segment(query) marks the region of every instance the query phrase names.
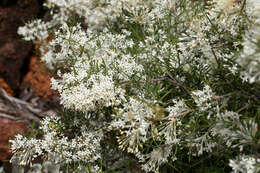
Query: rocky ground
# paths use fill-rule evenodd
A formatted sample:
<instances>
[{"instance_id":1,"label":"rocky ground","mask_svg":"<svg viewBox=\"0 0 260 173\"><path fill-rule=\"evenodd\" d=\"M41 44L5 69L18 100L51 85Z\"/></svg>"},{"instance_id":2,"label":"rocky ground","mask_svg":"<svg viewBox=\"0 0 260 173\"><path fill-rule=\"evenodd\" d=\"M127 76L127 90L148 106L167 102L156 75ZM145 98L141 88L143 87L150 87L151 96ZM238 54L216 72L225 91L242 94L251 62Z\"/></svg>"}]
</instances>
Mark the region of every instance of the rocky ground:
<instances>
[{"instance_id":1,"label":"rocky ground","mask_svg":"<svg viewBox=\"0 0 260 173\"><path fill-rule=\"evenodd\" d=\"M8 161L12 155L9 149L9 144L8 140L13 138L16 133L26 133L33 122L37 122L45 116L55 112L55 110L59 108L57 93L56 93L50 89L50 75L40 60L34 53L37 47L33 44L22 41L20 36L16 34L18 27L23 25L26 22L40 16L43 16L44 12L41 8L42 0L0 0L0 87L4 89L0 89L0 166L4 166L7 172L11 172L11 168Z\"/></svg>"}]
</instances>

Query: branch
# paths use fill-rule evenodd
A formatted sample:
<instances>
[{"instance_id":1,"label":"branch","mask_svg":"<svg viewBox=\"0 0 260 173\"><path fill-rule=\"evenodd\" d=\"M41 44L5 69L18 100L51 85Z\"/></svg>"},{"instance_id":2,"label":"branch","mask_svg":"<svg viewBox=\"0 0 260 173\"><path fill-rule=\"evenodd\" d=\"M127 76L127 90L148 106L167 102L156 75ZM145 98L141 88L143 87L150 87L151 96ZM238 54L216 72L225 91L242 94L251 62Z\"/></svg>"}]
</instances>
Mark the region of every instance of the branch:
<instances>
[{"instance_id":1,"label":"branch","mask_svg":"<svg viewBox=\"0 0 260 173\"><path fill-rule=\"evenodd\" d=\"M241 9L240 10L240 14L243 14L244 9L246 4L246 0L243 0Z\"/></svg>"},{"instance_id":2,"label":"branch","mask_svg":"<svg viewBox=\"0 0 260 173\"><path fill-rule=\"evenodd\" d=\"M191 110L188 110L176 115L164 117L162 118L152 118L149 120L156 121L160 121L174 119L178 118L182 116L184 116L190 113L196 111L193 109L189 109Z\"/></svg>"},{"instance_id":3,"label":"branch","mask_svg":"<svg viewBox=\"0 0 260 173\"><path fill-rule=\"evenodd\" d=\"M151 82L155 83L153 82L165 81L169 79L166 77L161 77L159 78L152 79L148 81L147 79L147 81L143 80L139 80L138 82L143 83ZM126 84L132 82L129 80L127 81L123 81L118 83L119 85L122 84Z\"/></svg>"},{"instance_id":4,"label":"branch","mask_svg":"<svg viewBox=\"0 0 260 173\"><path fill-rule=\"evenodd\" d=\"M41 110L36 108L31 104L22 100L16 98L8 95L1 87L0 89L0 116L12 119L17 119L21 118L29 120L33 120L37 122L41 121L40 120L40 118Z\"/></svg>"},{"instance_id":5,"label":"branch","mask_svg":"<svg viewBox=\"0 0 260 173\"><path fill-rule=\"evenodd\" d=\"M173 84L185 89L185 90L189 89L187 87L182 85L175 80L170 76L172 78L165 77L161 77L149 80L140 80L137 82L144 83L151 82L153 83L163 81L167 81ZM127 81L123 81L118 83L119 85L124 84L130 83L131 81L129 80Z\"/></svg>"},{"instance_id":6,"label":"branch","mask_svg":"<svg viewBox=\"0 0 260 173\"><path fill-rule=\"evenodd\" d=\"M169 82L173 83L173 84L178 86L186 90L190 90L188 89L192 90L191 89L177 82L173 77L167 70L166 73L170 78L167 78Z\"/></svg>"},{"instance_id":7,"label":"branch","mask_svg":"<svg viewBox=\"0 0 260 173\"><path fill-rule=\"evenodd\" d=\"M248 108L250 105L248 102L247 104L235 112L239 113Z\"/></svg>"}]
</instances>

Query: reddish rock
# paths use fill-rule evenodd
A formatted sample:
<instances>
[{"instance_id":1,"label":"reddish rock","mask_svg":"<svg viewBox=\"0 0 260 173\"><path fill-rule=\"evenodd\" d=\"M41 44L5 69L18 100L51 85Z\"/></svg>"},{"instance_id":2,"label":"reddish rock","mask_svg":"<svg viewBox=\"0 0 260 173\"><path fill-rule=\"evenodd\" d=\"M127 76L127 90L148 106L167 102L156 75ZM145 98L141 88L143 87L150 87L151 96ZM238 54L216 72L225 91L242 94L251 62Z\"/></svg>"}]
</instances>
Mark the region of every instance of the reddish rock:
<instances>
[{"instance_id":1,"label":"reddish rock","mask_svg":"<svg viewBox=\"0 0 260 173\"><path fill-rule=\"evenodd\" d=\"M0 75L7 83L11 88L11 89L15 90L19 87L23 73L25 65L25 61L29 56L32 51L32 45L21 40L21 37L17 34L17 30L19 26L24 26L25 22L32 19L36 17L36 16L39 11L39 7L38 0L0 0Z\"/></svg>"},{"instance_id":2,"label":"reddish rock","mask_svg":"<svg viewBox=\"0 0 260 173\"><path fill-rule=\"evenodd\" d=\"M25 124L20 122L15 121L7 118L0 118L0 161L4 162L10 158L12 154L10 151L10 145L9 140L11 139L17 134L26 132L27 129Z\"/></svg>"},{"instance_id":3,"label":"reddish rock","mask_svg":"<svg viewBox=\"0 0 260 173\"><path fill-rule=\"evenodd\" d=\"M13 91L4 80L4 79L0 77L0 87L4 89L10 96L14 96L14 92Z\"/></svg>"},{"instance_id":4,"label":"reddish rock","mask_svg":"<svg viewBox=\"0 0 260 173\"><path fill-rule=\"evenodd\" d=\"M29 83L30 87L33 88L34 91L36 95L42 98L47 100L51 100L57 97L57 92L51 89L50 79L50 75L47 70L44 64L40 62L40 58L36 57L31 57L29 67L29 71L25 76L24 81L25 83Z\"/></svg>"}]
</instances>

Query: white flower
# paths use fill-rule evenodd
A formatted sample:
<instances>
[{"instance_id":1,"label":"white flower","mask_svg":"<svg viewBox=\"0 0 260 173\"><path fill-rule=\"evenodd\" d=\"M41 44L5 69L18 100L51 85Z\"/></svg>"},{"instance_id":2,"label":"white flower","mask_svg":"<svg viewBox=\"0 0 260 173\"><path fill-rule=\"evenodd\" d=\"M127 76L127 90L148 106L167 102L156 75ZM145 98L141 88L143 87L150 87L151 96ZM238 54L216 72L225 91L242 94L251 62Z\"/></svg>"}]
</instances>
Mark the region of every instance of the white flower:
<instances>
[{"instance_id":1,"label":"white flower","mask_svg":"<svg viewBox=\"0 0 260 173\"><path fill-rule=\"evenodd\" d=\"M245 155L240 156L242 157L238 157L234 160L230 160L229 163L229 165L233 170L234 173L245 173L243 172L250 173L256 173L257 169L257 165L256 167L257 163L259 167L259 165L260 159L257 159L253 157Z\"/></svg>"},{"instance_id":2,"label":"white flower","mask_svg":"<svg viewBox=\"0 0 260 173\"><path fill-rule=\"evenodd\" d=\"M205 111L212 107L215 104L211 103L214 101L212 101L214 96L215 96L214 92L211 90L210 86L206 85L203 89L204 90L200 90L194 91L192 93L194 100L198 107L201 111Z\"/></svg>"}]
</instances>

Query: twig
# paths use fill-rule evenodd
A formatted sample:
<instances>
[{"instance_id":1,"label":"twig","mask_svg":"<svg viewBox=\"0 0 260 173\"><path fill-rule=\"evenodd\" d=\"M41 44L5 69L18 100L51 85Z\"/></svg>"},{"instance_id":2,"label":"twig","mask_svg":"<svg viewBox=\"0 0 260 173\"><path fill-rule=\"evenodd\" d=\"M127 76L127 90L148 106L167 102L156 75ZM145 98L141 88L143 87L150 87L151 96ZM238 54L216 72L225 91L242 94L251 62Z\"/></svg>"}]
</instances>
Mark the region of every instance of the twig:
<instances>
[{"instance_id":1,"label":"twig","mask_svg":"<svg viewBox=\"0 0 260 173\"><path fill-rule=\"evenodd\" d=\"M190 89L189 88L183 85L182 85L175 80L171 74L167 71L166 70L166 74L171 78L167 78L169 82L170 82L186 90Z\"/></svg>"},{"instance_id":2,"label":"twig","mask_svg":"<svg viewBox=\"0 0 260 173\"><path fill-rule=\"evenodd\" d=\"M248 96L250 98L252 98L256 101L260 100L256 97L258 96L254 96L256 95L250 93L246 91L241 88L241 92ZM240 88L239 87L239 89L240 89Z\"/></svg>"},{"instance_id":3,"label":"twig","mask_svg":"<svg viewBox=\"0 0 260 173\"><path fill-rule=\"evenodd\" d=\"M248 102L247 104L235 112L239 113L249 107L250 104Z\"/></svg>"},{"instance_id":4,"label":"twig","mask_svg":"<svg viewBox=\"0 0 260 173\"><path fill-rule=\"evenodd\" d=\"M1 96L0 104L0 108L3 108L0 110L0 114L1 112L2 116L9 117L10 115L12 116L24 118L29 120L33 120L38 122L40 121L39 114L41 114L41 110L33 107L30 103L24 101L8 95L1 87L0 89L0 98ZM12 110L11 112L9 111Z\"/></svg>"},{"instance_id":5,"label":"twig","mask_svg":"<svg viewBox=\"0 0 260 173\"><path fill-rule=\"evenodd\" d=\"M191 109L189 110L188 110L179 114L172 116L170 116L162 118L158 118L159 121L164 120L175 119L181 116L185 116L185 115L190 113L195 111L193 110L195 109Z\"/></svg>"},{"instance_id":6,"label":"twig","mask_svg":"<svg viewBox=\"0 0 260 173\"><path fill-rule=\"evenodd\" d=\"M159 77L161 78L157 78L145 81L146 80L139 80L138 82L144 83L149 82L156 82L168 80L168 78L166 77ZM132 82L130 80L128 81L123 81L118 83L119 85L122 84L126 84Z\"/></svg>"},{"instance_id":7,"label":"twig","mask_svg":"<svg viewBox=\"0 0 260 173\"><path fill-rule=\"evenodd\" d=\"M17 120L18 118L11 116L6 114L0 113L0 117L5 118L7 118L13 120Z\"/></svg>"},{"instance_id":8,"label":"twig","mask_svg":"<svg viewBox=\"0 0 260 173\"><path fill-rule=\"evenodd\" d=\"M166 77L162 77L148 80L144 81L146 80L140 80L137 82L144 83L151 82L153 83L163 81L167 81L172 83L173 84L185 89L189 89L188 88L182 85L175 80L170 76L171 78ZM117 83L120 85L129 83L132 81L128 80L130 81L124 81Z\"/></svg>"},{"instance_id":9,"label":"twig","mask_svg":"<svg viewBox=\"0 0 260 173\"><path fill-rule=\"evenodd\" d=\"M246 4L246 0L243 0L241 9L240 10L240 14L242 14Z\"/></svg>"},{"instance_id":10,"label":"twig","mask_svg":"<svg viewBox=\"0 0 260 173\"><path fill-rule=\"evenodd\" d=\"M152 121L161 121L166 120L175 119L179 117L184 116L190 113L196 111L193 109L189 109L191 110L188 110L176 115L164 117L162 118L151 118Z\"/></svg>"},{"instance_id":11,"label":"twig","mask_svg":"<svg viewBox=\"0 0 260 173\"><path fill-rule=\"evenodd\" d=\"M22 113L16 112L11 112L3 110L0 110L0 113L6 114L14 116L17 116L21 114Z\"/></svg>"}]
</instances>

